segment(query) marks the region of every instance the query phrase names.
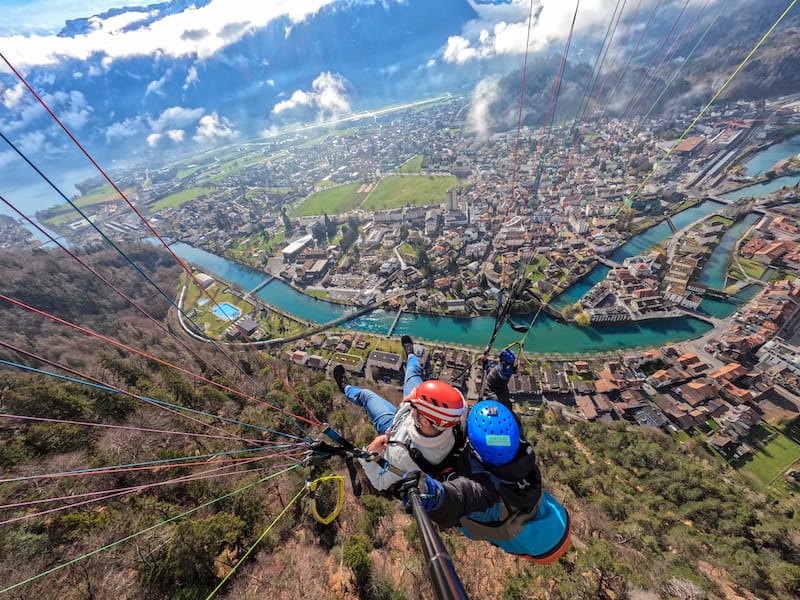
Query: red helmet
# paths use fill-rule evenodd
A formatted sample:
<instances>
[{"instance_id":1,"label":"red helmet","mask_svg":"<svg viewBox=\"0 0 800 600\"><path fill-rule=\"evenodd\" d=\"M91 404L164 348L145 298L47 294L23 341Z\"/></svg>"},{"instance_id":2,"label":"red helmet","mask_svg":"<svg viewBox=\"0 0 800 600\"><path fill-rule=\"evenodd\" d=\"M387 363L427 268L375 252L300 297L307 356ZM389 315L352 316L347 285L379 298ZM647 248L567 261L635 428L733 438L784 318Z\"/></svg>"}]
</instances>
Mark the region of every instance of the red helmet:
<instances>
[{"instance_id":1,"label":"red helmet","mask_svg":"<svg viewBox=\"0 0 800 600\"><path fill-rule=\"evenodd\" d=\"M430 421L438 428L449 428L457 424L465 410L465 401L460 391L447 383L437 380L429 380L422 383L403 399L417 409L419 413Z\"/></svg>"}]
</instances>

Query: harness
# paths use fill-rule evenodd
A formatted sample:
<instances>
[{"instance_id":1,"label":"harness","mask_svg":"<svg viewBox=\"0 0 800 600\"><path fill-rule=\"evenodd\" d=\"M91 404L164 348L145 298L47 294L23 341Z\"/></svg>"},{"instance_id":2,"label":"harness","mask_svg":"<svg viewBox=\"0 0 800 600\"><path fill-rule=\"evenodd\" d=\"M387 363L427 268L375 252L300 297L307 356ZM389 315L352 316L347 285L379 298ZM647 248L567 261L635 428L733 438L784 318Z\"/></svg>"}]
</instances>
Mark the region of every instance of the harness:
<instances>
[{"instance_id":1,"label":"harness","mask_svg":"<svg viewBox=\"0 0 800 600\"><path fill-rule=\"evenodd\" d=\"M497 491L500 498L500 514L497 520L490 523L482 522L465 517L461 519L460 526L475 539L502 541L514 539L523 529L527 523L535 518L539 510L542 494L542 482L540 472L535 462L535 455L532 447L526 442L521 447L520 452L512 462L498 467L490 467L481 464L482 470L473 471L472 476L482 475L488 479ZM471 461L474 466L476 461Z\"/></svg>"},{"instance_id":2,"label":"harness","mask_svg":"<svg viewBox=\"0 0 800 600\"><path fill-rule=\"evenodd\" d=\"M443 482L456 474L456 466L462 456L467 444L467 439L466 435L462 429L461 424L457 423L453 428L454 442L453 448L443 460L436 464L432 463L425 458L420 450L416 447L400 441L391 441L388 443L398 445L404 447L413 461L419 466L420 470Z\"/></svg>"}]
</instances>

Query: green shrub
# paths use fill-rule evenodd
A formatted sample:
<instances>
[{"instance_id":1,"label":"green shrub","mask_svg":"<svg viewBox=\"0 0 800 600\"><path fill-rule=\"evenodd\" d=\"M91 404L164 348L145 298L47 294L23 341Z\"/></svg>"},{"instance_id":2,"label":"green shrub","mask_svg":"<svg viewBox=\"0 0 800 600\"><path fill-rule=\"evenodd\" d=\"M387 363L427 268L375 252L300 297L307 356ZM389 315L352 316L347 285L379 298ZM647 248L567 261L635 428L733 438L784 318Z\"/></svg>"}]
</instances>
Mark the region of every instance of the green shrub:
<instances>
[{"instance_id":1,"label":"green shrub","mask_svg":"<svg viewBox=\"0 0 800 600\"><path fill-rule=\"evenodd\" d=\"M342 557L344 565L353 571L357 581L362 588L365 588L369 582L370 573L372 564L369 554L372 548L372 543L364 534L355 534L347 539L344 544Z\"/></svg>"}]
</instances>

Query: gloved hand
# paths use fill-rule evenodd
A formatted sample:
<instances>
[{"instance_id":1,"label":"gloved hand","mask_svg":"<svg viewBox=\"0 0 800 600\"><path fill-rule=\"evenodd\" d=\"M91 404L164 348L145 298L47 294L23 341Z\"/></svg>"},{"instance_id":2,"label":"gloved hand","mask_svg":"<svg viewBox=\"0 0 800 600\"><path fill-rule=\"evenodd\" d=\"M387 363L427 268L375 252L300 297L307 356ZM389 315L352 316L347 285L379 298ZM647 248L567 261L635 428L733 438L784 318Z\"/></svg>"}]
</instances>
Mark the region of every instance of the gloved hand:
<instances>
[{"instance_id":1,"label":"gloved hand","mask_svg":"<svg viewBox=\"0 0 800 600\"><path fill-rule=\"evenodd\" d=\"M515 360L516 362L516 356L514 352L509 349L504 349L500 355L500 361L497 367L498 373L508 380L516 371Z\"/></svg>"},{"instance_id":2,"label":"gloved hand","mask_svg":"<svg viewBox=\"0 0 800 600\"><path fill-rule=\"evenodd\" d=\"M435 480L430 476L420 471L409 471L404 474L403 478L392 486L394 495L401 500L407 512L411 513L411 506L408 499L409 490L415 489L419 492L420 502L427 513L439 507L444 497L444 489L441 483Z\"/></svg>"}]
</instances>

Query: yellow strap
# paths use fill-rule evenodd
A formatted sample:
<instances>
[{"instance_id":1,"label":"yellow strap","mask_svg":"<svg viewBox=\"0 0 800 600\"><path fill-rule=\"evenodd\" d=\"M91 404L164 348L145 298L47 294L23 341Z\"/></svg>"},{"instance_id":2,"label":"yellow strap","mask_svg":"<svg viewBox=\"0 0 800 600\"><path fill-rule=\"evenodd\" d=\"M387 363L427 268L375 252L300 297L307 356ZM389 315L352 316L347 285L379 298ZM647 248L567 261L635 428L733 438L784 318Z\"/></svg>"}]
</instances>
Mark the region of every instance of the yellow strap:
<instances>
[{"instance_id":1,"label":"yellow strap","mask_svg":"<svg viewBox=\"0 0 800 600\"><path fill-rule=\"evenodd\" d=\"M330 524L339 514L344 504L345 497L344 476L330 475L321 477L307 484L307 487L311 493L311 503L312 513L315 519L320 523L324 525ZM320 515L317 509L316 498L313 494L317 487L318 483L322 482L332 480L337 481L337 500L334 508L329 515L324 517Z\"/></svg>"}]
</instances>

